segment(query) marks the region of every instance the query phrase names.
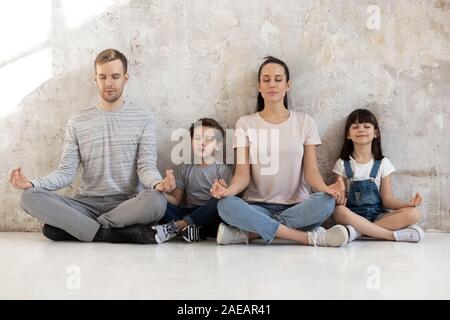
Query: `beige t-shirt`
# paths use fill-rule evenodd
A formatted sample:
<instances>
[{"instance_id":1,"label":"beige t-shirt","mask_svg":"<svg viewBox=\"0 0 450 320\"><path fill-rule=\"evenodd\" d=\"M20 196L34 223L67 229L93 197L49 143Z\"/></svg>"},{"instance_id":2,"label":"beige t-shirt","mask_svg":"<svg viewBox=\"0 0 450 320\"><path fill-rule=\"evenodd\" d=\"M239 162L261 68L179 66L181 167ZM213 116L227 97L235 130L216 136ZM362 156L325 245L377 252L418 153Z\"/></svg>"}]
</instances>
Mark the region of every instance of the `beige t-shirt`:
<instances>
[{"instance_id":1,"label":"beige t-shirt","mask_svg":"<svg viewBox=\"0 0 450 320\"><path fill-rule=\"evenodd\" d=\"M296 204L310 197L305 185L303 166L304 145L320 145L321 143L315 121L308 114L290 111L290 116L286 121L280 124L272 124L266 121L257 113L243 116L237 121L234 138L234 148L249 146L251 170L251 178L248 188L244 191L243 200L250 202L263 202L281 204Z\"/></svg>"}]
</instances>

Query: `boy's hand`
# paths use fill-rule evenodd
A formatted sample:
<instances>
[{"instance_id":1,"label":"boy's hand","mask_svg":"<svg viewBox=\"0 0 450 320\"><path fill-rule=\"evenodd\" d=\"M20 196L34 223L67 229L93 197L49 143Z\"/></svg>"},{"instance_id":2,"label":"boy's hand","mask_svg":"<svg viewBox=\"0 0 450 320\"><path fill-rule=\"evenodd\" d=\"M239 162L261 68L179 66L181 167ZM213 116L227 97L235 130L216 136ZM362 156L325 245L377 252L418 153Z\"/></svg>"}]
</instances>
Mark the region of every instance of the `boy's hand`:
<instances>
[{"instance_id":1,"label":"boy's hand","mask_svg":"<svg viewBox=\"0 0 450 320\"><path fill-rule=\"evenodd\" d=\"M227 196L228 194L227 186L226 182L222 179L219 180L215 179L212 187L210 190L211 193L214 198L219 199L220 199Z\"/></svg>"},{"instance_id":2,"label":"boy's hand","mask_svg":"<svg viewBox=\"0 0 450 320\"><path fill-rule=\"evenodd\" d=\"M410 200L406 203L406 206L409 207L416 207L420 205L422 201L422 198L420 194L419 193L415 193L417 194Z\"/></svg>"},{"instance_id":3,"label":"boy's hand","mask_svg":"<svg viewBox=\"0 0 450 320\"><path fill-rule=\"evenodd\" d=\"M173 174L173 170L166 170L166 177L159 183L155 186L155 189L161 192L169 193L175 189L176 188L176 184L174 175Z\"/></svg>"},{"instance_id":4,"label":"boy's hand","mask_svg":"<svg viewBox=\"0 0 450 320\"><path fill-rule=\"evenodd\" d=\"M25 176L21 173L21 169L20 167L16 167L16 168L11 169L9 173L9 181L12 186L18 189L20 189L25 190L30 188L33 186Z\"/></svg>"}]
</instances>

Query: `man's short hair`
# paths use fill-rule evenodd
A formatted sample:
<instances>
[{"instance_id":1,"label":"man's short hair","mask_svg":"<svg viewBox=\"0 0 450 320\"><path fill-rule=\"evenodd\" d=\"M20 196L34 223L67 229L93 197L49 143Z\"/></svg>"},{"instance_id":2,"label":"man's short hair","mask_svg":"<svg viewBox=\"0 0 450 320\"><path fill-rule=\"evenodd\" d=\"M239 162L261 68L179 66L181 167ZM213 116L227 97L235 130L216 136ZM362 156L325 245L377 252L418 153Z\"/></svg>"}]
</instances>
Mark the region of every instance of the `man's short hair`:
<instances>
[{"instance_id":1,"label":"man's short hair","mask_svg":"<svg viewBox=\"0 0 450 320\"><path fill-rule=\"evenodd\" d=\"M103 64L112 61L117 60L117 59L121 61L124 69L124 73L127 73L127 60L124 54L115 49L106 49L99 53L96 58L94 64L95 72L97 64Z\"/></svg>"}]
</instances>

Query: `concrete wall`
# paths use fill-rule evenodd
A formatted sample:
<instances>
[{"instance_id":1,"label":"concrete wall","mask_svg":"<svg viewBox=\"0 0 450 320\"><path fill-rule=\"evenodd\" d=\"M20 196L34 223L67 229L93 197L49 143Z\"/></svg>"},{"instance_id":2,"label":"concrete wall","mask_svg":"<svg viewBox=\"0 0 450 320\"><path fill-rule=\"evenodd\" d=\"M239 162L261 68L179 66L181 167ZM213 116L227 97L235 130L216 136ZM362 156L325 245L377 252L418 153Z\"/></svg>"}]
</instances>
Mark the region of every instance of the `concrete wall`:
<instances>
[{"instance_id":1,"label":"concrete wall","mask_svg":"<svg viewBox=\"0 0 450 320\"><path fill-rule=\"evenodd\" d=\"M66 122L71 114L94 104L97 100L92 63L97 53L110 46L125 52L129 59L131 79L126 91L127 99L152 109L158 118L159 165L162 170L169 165L170 135L172 128L187 127L200 116L211 116L231 128L239 116L255 111L257 68L265 55L275 55L285 60L290 67L293 83L290 98L292 109L309 113L317 121L324 144L318 149L321 172L331 179L330 171L341 147L344 119L353 109L370 105L381 123L383 148L398 170L394 179L395 195L408 200L417 190L424 195L422 225L428 229L450 231L449 162L449 146L450 52L450 5L448 1L281 1L240 0L218 1L146 1L142 0L114 1L70 1L45 0L14 1L0 3L0 31L2 42L0 54L0 86L3 98L0 108L0 230L38 230L39 223L22 212L18 204L21 193L7 185L7 173L11 167L20 165L28 177L43 176L58 166ZM61 194L72 195L75 188L66 188Z\"/></svg>"}]
</instances>

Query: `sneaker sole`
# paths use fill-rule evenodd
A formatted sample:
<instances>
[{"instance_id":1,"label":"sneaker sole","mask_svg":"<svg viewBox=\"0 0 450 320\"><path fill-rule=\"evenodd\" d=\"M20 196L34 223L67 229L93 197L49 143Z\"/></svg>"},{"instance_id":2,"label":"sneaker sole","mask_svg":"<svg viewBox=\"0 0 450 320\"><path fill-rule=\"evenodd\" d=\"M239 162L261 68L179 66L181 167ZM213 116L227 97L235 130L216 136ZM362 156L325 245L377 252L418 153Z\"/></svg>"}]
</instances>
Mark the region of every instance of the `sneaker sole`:
<instances>
[{"instance_id":1,"label":"sneaker sole","mask_svg":"<svg viewBox=\"0 0 450 320\"><path fill-rule=\"evenodd\" d=\"M222 245L221 240L223 236L224 228L223 222L222 224L221 222L218 228L216 239L217 244Z\"/></svg>"},{"instance_id":2,"label":"sneaker sole","mask_svg":"<svg viewBox=\"0 0 450 320\"><path fill-rule=\"evenodd\" d=\"M326 241L329 247L340 247L345 245L348 241L348 235L347 228L341 225L337 225L327 230L328 233L328 231L333 229L333 235L342 235L342 237L341 241L338 241L331 243L328 242L328 238L327 241ZM336 231L339 230L340 230L340 232Z\"/></svg>"},{"instance_id":3,"label":"sneaker sole","mask_svg":"<svg viewBox=\"0 0 450 320\"><path fill-rule=\"evenodd\" d=\"M419 235L419 239L416 241L413 242L420 242L423 238L424 240L425 235L423 229L420 227L416 225L413 225L406 228L408 228L413 229L417 231Z\"/></svg>"}]
</instances>

